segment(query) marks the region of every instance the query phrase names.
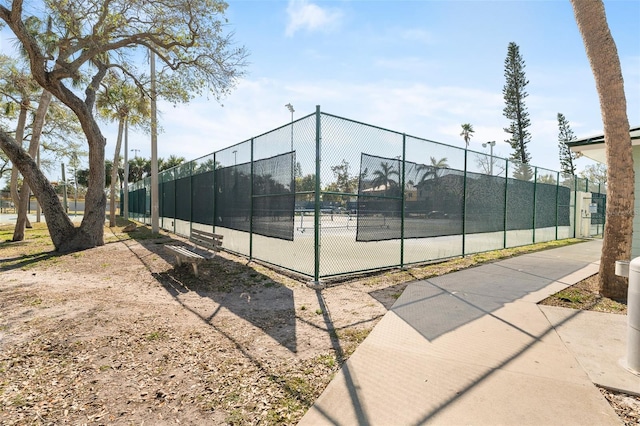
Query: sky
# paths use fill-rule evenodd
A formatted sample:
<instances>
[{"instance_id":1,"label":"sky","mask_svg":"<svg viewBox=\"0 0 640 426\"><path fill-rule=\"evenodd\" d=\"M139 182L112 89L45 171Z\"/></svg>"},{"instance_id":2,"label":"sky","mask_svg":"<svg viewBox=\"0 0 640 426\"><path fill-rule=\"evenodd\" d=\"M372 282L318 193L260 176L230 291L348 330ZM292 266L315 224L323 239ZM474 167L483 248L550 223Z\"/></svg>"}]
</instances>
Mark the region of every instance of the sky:
<instances>
[{"instance_id":1,"label":"sky","mask_svg":"<svg viewBox=\"0 0 640 426\"><path fill-rule=\"evenodd\" d=\"M525 1L411 1L229 0L226 16L237 45L243 45L249 53L246 75L220 104L212 98L199 98L186 105L159 104L159 122L164 131L158 137L158 156L165 158L174 154L192 160L286 124L292 119L285 105L291 103L295 109L294 119L313 113L317 104L325 112L415 136L462 147L461 124L470 122L475 130L469 148L484 153L483 142L497 140L494 153L508 158L512 151L503 128L510 124L503 114L504 62L509 42L517 43L526 66L528 96L525 101L531 120L530 164L559 171L557 112L563 113L578 138L603 133L600 107L593 77L569 0ZM625 82L628 115L631 126L640 124L640 0L604 0L608 23L617 46ZM129 154L150 157L150 136L141 132L129 134ZM102 124L107 141L107 158L112 158L117 132L117 124ZM578 163L578 169L592 163L582 159Z\"/></svg>"}]
</instances>

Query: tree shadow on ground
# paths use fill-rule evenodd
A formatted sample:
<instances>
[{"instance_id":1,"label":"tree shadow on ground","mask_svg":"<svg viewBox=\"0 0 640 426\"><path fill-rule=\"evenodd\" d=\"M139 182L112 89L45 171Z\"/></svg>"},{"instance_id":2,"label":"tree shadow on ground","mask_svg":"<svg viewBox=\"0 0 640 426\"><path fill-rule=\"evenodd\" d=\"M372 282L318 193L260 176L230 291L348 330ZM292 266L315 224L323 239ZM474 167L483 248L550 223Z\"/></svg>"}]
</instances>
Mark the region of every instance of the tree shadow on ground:
<instances>
[{"instance_id":1,"label":"tree shadow on ground","mask_svg":"<svg viewBox=\"0 0 640 426\"><path fill-rule=\"evenodd\" d=\"M382 288L381 289L369 292L368 294L384 306L386 310L390 310L394 304L402 294L408 284L407 282L402 283Z\"/></svg>"},{"instance_id":2,"label":"tree shadow on ground","mask_svg":"<svg viewBox=\"0 0 640 426\"><path fill-rule=\"evenodd\" d=\"M544 258L531 254L484 265L479 268L472 268L424 280L417 280L409 285L390 309L429 341L465 325L485 315L495 317L494 313L505 306L544 288L550 284L579 270L588 265L586 261ZM545 267L541 270L542 263Z\"/></svg>"},{"instance_id":3,"label":"tree shadow on ground","mask_svg":"<svg viewBox=\"0 0 640 426\"><path fill-rule=\"evenodd\" d=\"M260 273L246 264L232 261L219 256L201 263L198 268L199 276L195 277L189 264L175 267L163 272L154 271L142 254L132 250L149 269L153 275L174 298L187 309L199 316L203 321L212 324L227 311L249 322L252 326L256 327L293 353L297 353L296 324L296 316L292 290ZM170 264L176 265L176 258L162 247L167 244L190 246L188 242L176 236L163 235L159 238L151 238L143 227L129 234L135 240Z\"/></svg>"},{"instance_id":4,"label":"tree shadow on ground","mask_svg":"<svg viewBox=\"0 0 640 426\"><path fill-rule=\"evenodd\" d=\"M36 264L37 263L62 256L62 254L52 251L48 252L40 252L31 254L27 254L3 259L0 262L0 272L18 269L24 269ZM0 250L8 244L16 244L14 243L0 243Z\"/></svg>"}]
</instances>

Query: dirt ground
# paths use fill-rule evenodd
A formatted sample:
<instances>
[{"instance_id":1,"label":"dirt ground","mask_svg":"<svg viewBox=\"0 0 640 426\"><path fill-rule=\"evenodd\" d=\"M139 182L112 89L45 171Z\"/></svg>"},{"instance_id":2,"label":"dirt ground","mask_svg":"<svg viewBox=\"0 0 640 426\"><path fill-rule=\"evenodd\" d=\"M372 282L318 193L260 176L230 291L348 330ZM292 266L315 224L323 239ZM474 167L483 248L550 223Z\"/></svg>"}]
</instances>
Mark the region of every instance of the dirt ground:
<instances>
[{"instance_id":1,"label":"dirt ground","mask_svg":"<svg viewBox=\"0 0 640 426\"><path fill-rule=\"evenodd\" d=\"M173 268L174 260L162 247L173 239L167 235L154 239L144 227L126 235L121 228L111 228L106 235L106 245L77 253L55 255L46 237L30 236L26 243L0 243L0 421L1 425L55 424L295 424L324 389L338 369L400 295L408 281L459 269L487 260L484 254L430 267L372 275L315 290L304 283L242 258L223 253L200 267L200 278L193 277L189 266Z\"/></svg>"},{"instance_id":2,"label":"dirt ground","mask_svg":"<svg viewBox=\"0 0 640 426\"><path fill-rule=\"evenodd\" d=\"M197 424L295 424L324 388L334 373L398 296L383 284L349 283L317 291L300 282L241 258L222 253L200 269L200 278L193 277L190 266L173 269L174 260L161 247L171 239L134 239L115 233L104 246L81 252L58 256L48 252L20 253L20 247L28 248L30 244L4 243L1 251L2 280L0 289L0 424Z\"/></svg>"}]
</instances>

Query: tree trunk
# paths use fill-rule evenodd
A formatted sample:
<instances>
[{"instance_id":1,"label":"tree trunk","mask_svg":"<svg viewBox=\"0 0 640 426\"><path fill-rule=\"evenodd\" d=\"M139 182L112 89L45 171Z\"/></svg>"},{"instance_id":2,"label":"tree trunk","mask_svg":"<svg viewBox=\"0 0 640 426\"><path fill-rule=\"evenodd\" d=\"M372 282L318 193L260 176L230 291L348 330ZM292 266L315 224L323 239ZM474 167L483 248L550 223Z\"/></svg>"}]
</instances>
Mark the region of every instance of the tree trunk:
<instances>
[{"instance_id":1,"label":"tree trunk","mask_svg":"<svg viewBox=\"0 0 640 426\"><path fill-rule=\"evenodd\" d=\"M24 100L21 102L21 106L16 127L16 141L22 146L24 138L24 131L26 124L26 119L28 110L29 102L28 100ZM14 206L17 210L19 204L20 198L18 192L17 186L18 182L19 171L17 167L12 167L11 174L10 187L10 191L11 199L14 204Z\"/></svg>"},{"instance_id":2,"label":"tree trunk","mask_svg":"<svg viewBox=\"0 0 640 426\"><path fill-rule=\"evenodd\" d=\"M114 156L113 165L111 172L110 197L110 215L109 226L112 227L116 226L115 209L115 204L116 182L118 175L118 169L121 146L124 124L124 119L120 118L119 123L118 132Z\"/></svg>"},{"instance_id":3,"label":"tree trunk","mask_svg":"<svg viewBox=\"0 0 640 426\"><path fill-rule=\"evenodd\" d=\"M47 219L47 223L53 243L58 251L70 251L88 248L104 244L104 226L106 206L104 161L106 140L102 134L92 112L99 86L107 71L107 66L96 60L94 64L97 69L84 93L85 99L81 100L75 92L64 85L65 77L50 71L46 68L47 61L40 48L21 20L20 14L0 6L2 18L14 32L29 56L29 62L32 76L42 88L48 91L72 110L77 117L87 139L89 159L89 183L85 201L84 217L79 228L74 228L49 182L33 160L7 133L0 129L0 146L22 174L41 203ZM13 2L16 12L22 9L22 1Z\"/></svg>"},{"instance_id":4,"label":"tree trunk","mask_svg":"<svg viewBox=\"0 0 640 426\"><path fill-rule=\"evenodd\" d=\"M106 196L104 191L105 185L105 169L104 165L106 140L102 135L93 117L88 120L79 117L89 143L89 167L88 188L85 200L85 207L84 216L81 225L81 236L84 241L77 241L82 248L86 248L104 245L104 227L106 207Z\"/></svg>"},{"instance_id":5,"label":"tree trunk","mask_svg":"<svg viewBox=\"0 0 640 426\"><path fill-rule=\"evenodd\" d=\"M39 141L45 121L47 111L52 98L51 94L45 90L43 90L38 104L38 108L33 123L33 129L28 152L31 158L36 158L39 146ZM27 213L29 205L31 189L26 181L23 181L20 193L24 195L21 197L17 206L18 212L16 224L14 230L13 241L20 241L24 240L25 234L25 227L31 228L28 220Z\"/></svg>"},{"instance_id":6,"label":"tree trunk","mask_svg":"<svg viewBox=\"0 0 640 426\"><path fill-rule=\"evenodd\" d=\"M24 180L20 193L20 195L17 188L19 171L17 167L13 167L11 172L10 191L12 200L17 213L20 214L20 210L25 193ZM28 110L30 103L28 99L22 99L20 107L20 111L16 128L16 141L22 146L24 138L24 131L26 124L26 119ZM24 240L24 227L25 229L27 219L26 215L23 217L18 216L18 218L12 239L12 241L20 241ZM29 194L25 197L29 200ZM30 191L27 186L26 191Z\"/></svg>"},{"instance_id":7,"label":"tree trunk","mask_svg":"<svg viewBox=\"0 0 640 426\"><path fill-rule=\"evenodd\" d=\"M46 221L53 244L58 251L71 251L73 246L70 242L75 241L78 232L67 215L64 211L57 195L45 176L37 166L35 162L22 147L0 127L0 147L10 159L14 165L21 171L24 179L32 189L40 203L47 220Z\"/></svg>"},{"instance_id":8,"label":"tree trunk","mask_svg":"<svg viewBox=\"0 0 640 426\"><path fill-rule=\"evenodd\" d=\"M634 208L634 183L633 156L621 68L616 46L607 24L604 6L602 0L571 0L577 24L583 39L586 51L594 76L601 107L604 131L607 167L607 196L606 217L599 277L599 290L601 295L617 300L627 300L628 279L615 275L615 260L629 260L631 255Z\"/></svg>"}]
</instances>

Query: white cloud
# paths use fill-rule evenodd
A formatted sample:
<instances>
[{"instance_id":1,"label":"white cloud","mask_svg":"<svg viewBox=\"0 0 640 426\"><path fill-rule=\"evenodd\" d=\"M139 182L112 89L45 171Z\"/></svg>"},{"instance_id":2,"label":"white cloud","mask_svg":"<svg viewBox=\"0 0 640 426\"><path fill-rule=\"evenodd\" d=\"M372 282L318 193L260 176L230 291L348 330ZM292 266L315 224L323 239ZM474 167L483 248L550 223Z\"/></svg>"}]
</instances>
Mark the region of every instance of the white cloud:
<instances>
[{"instance_id":1,"label":"white cloud","mask_svg":"<svg viewBox=\"0 0 640 426\"><path fill-rule=\"evenodd\" d=\"M294 119L313 113L318 103L324 112L410 135L440 142L462 148L464 144L460 132L460 124L469 122L474 125L475 133L469 147L472 151L489 152L480 144L495 139L494 156L507 156L512 152L502 128L508 124L502 113L503 101L501 92L458 86L440 86L389 80L358 82L333 79L312 79L293 82L263 78L242 80L237 88L224 102L224 108L215 102L200 99L189 105L175 107L163 104L159 106L163 113L159 121L166 131L159 136L159 156L166 158L173 153L191 160L257 136L288 123L292 116L284 105L291 102L295 108ZM533 165L558 170L556 102L542 97L532 97L531 119L533 124L531 130L533 138L530 147ZM129 148L141 149L139 155L150 157L148 135L132 134ZM115 139L115 126L111 126L110 145L107 149L108 157L112 156L112 144ZM447 150L429 155L451 156ZM549 112L543 108L544 104L553 106Z\"/></svg>"},{"instance_id":2,"label":"white cloud","mask_svg":"<svg viewBox=\"0 0 640 426\"><path fill-rule=\"evenodd\" d=\"M327 31L336 27L342 18L342 12L334 8L323 8L306 0L290 0L287 8L288 20L286 31L287 36L293 36L298 30L315 31Z\"/></svg>"},{"instance_id":3,"label":"white cloud","mask_svg":"<svg viewBox=\"0 0 640 426\"><path fill-rule=\"evenodd\" d=\"M427 45L433 44L435 40L432 34L425 30L421 29L408 29L400 32L401 38L405 40L410 41L421 43Z\"/></svg>"}]
</instances>

